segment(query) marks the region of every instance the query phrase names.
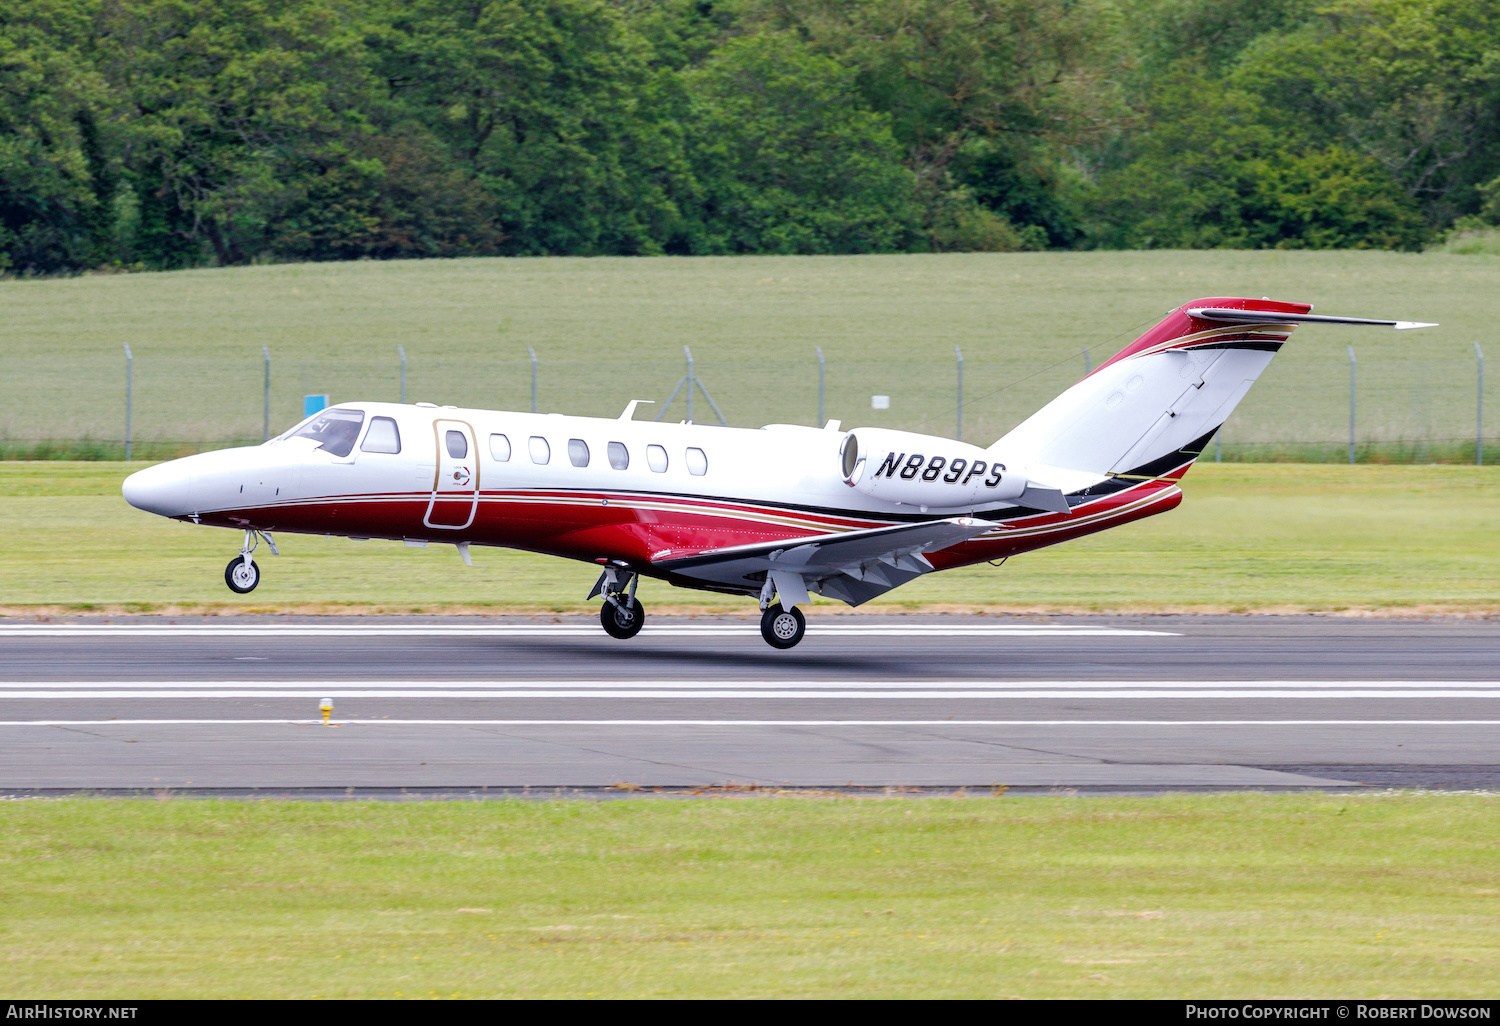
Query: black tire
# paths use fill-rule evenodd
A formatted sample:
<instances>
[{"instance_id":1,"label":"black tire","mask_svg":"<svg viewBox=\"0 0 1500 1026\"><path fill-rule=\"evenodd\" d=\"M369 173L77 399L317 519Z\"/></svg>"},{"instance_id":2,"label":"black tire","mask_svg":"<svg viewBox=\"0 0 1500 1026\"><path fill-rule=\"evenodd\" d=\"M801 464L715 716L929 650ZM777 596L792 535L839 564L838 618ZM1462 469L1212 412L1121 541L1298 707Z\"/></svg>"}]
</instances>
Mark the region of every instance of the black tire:
<instances>
[{"instance_id":1,"label":"black tire","mask_svg":"<svg viewBox=\"0 0 1500 1026\"><path fill-rule=\"evenodd\" d=\"M631 638L640 632L644 622L644 611L640 601L632 597L617 596L618 604L606 601L601 609L601 622L604 629L609 635L617 639L624 640Z\"/></svg>"},{"instance_id":2,"label":"black tire","mask_svg":"<svg viewBox=\"0 0 1500 1026\"><path fill-rule=\"evenodd\" d=\"M761 632L766 642L775 648L785 650L796 646L805 636L805 617L796 607L786 610L778 602L767 608L763 614L761 622Z\"/></svg>"},{"instance_id":3,"label":"black tire","mask_svg":"<svg viewBox=\"0 0 1500 1026\"><path fill-rule=\"evenodd\" d=\"M227 564L225 572L225 581L230 590L238 594L246 594L252 591L257 587L260 580L260 571L258 565L252 560L249 565L249 571L245 572L243 556L236 556Z\"/></svg>"}]
</instances>

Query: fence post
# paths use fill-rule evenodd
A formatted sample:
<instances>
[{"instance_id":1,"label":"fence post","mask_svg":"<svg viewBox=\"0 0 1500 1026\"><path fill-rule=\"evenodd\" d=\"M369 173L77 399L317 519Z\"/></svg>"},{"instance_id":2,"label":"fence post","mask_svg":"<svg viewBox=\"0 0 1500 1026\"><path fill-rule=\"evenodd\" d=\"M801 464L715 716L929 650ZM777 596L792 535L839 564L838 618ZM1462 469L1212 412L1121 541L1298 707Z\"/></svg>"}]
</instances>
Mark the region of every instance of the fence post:
<instances>
[{"instance_id":1,"label":"fence post","mask_svg":"<svg viewBox=\"0 0 1500 1026\"><path fill-rule=\"evenodd\" d=\"M1348 461L1351 466L1355 463L1355 448L1356 440L1355 435L1356 413L1356 381L1357 363L1354 351L1351 345L1347 347L1350 363L1350 400Z\"/></svg>"},{"instance_id":2,"label":"fence post","mask_svg":"<svg viewBox=\"0 0 1500 1026\"><path fill-rule=\"evenodd\" d=\"M398 344L397 348L400 362L399 389L400 403L405 405L406 399L407 359L403 345Z\"/></svg>"},{"instance_id":3,"label":"fence post","mask_svg":"<svg viewBox=\"0 0 1500 1026\"><path fill-rule=\"evenodd\" d=\"M963 428L962 423L963 401L963 386L964 362L960 346L954 345L957 363L957 402L956 439L962 442Z\"/></svg>"},{"instance_id":4,"label":"fence post","mask_svg":"<svg viewBox=\"0 0 1500 1026\"><path fill-rule=\"evenodd\" d=\"M1085 363L1085 378L1090 374L1092 370L1090 353L1087 347L1082 347L1082 353Z\"/></svg>"},{"instance_id":5,"label":"fence post","mask_svg":"<svg viewBox=\"0 0 1500 1026\"><path fill-rule=\"evenodd\" d=\"M818 412L816 426L821 428L826 423L825 416L825 391L826 369L825 358L820 346L815 347L819 367L818 390Z\"/></svg>"},{"instance_id":6,"label":"fence post","mask_svg":"<svg viewBox=\"0 0 1500 1026\"><path fill-rule=\"evenodd\" d=\"M130 462L132 454L132 416L133 384L133 355L129 344L125 342L124 347L126 359L126 383L125 424L125 460Z\"/></svg>"},{"instance_id":7,"label":"fence post","mask_svg":"<svg viewBox=\"0 0 1500 1026\"><path fill-rule=\"evenodd\" d=\"M1476 341L1474 345L1478 367L1478 378L1476 404L1476 465L1483 465L1483 398L1484 376L1484 357L1480 344Z\"/></svg>"},{"instance_id":8,"label":"fence post","mask_svg":"<svg viewBox=\"0 0 1500 1026\"><path fill-rule=\"evenodd\" d=\"M691 424L694 420L693 407L694 397L693 393L696 380L694 369L694 361L689 348L685 344L684 351L687 363L687 379L688 383L687 400L687 422Z\"/></svg>"},{"instance_id":9,"label":"fence post","mask_svg":"<svg viewBox=\"0 0 1500 1026\"><path fill-rule=\"evenodd\" d=\"M537 360L536 355L532 346L528 345L527 348L531 364L531 411L534 415L537 411Z\"/></svg>"},{"instance_id":10,"label":"fence post","mask_svg":"<svg viewBox=\"0 0 1500 1026\"><path fill-rule=\"evenodd\" d=\"M264 371L263 384L263 443L269 440L269 392L271 368L271 360L267 344L263 346Z\"/></svg>"}]
</instances>

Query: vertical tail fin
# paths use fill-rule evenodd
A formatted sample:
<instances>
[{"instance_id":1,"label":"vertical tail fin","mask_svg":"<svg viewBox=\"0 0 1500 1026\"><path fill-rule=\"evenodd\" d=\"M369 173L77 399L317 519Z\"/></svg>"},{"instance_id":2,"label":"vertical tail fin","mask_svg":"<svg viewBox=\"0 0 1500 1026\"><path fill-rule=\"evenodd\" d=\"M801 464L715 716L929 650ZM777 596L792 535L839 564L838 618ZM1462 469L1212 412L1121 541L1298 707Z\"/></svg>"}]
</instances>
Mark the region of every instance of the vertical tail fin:
<instances>
[{"instance_id":1,"label":"vertical tail fin","mask_svg":"<svg viewBox=\"0 0 1500 1026\"><path fill-rule=\"evenodd\" d=\"M1189 310L1241 310L1306 316L1311 305L1231 298L1208 298L1186 303L990 447L1005 458L1025 464L1043 481L1049 467L1096 475L1180 477L1241 400L1294 329L1294 322L1237 324L1194 316Z\"/></svg>"}]
</instances>

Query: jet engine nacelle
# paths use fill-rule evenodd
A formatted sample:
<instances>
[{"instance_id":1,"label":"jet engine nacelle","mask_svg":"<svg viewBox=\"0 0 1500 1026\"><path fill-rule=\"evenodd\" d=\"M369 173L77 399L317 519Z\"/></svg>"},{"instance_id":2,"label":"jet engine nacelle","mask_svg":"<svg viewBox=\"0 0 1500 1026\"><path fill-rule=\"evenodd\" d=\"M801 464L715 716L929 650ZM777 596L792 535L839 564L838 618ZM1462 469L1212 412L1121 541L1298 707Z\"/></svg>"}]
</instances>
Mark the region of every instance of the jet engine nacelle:
<instances>
[{"instance_id":1,"label":"jet engine nacelle","mask_svg":"<svg viewBox=\"0 0 1500 1026\"><path fill-rule=\"evenodd\" d=\"M976 446L940 437L884 429L860 428L849 433L840 451L842 475L845 483L864 494L887 501L936 508L970 507L996 501L1015 501L1027 489L1028 479L1024 468L995 461L991 453Z\"/></svg>"}]
</instances>

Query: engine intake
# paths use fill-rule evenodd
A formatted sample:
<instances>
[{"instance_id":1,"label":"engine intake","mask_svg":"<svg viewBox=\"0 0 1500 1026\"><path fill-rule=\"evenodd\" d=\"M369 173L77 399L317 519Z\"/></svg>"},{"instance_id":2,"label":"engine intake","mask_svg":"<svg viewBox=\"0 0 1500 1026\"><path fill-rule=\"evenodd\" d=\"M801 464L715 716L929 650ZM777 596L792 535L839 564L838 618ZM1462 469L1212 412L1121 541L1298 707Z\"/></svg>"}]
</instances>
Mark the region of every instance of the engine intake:
<instances>
[{"instance_id":1,"label":"engine intake","mask_svg":"<svg viewBox=\"0 0 1500 1026\"><path fill-rule=\"evenodd\" d=\"M1017 500L1027 488L1028 480L1024 468L997 462L989 451L951 439L886 429L860 428L849 433L840 451L842 476L846 484L867 495L887 501L936 508L965 508L991 502Z\"/></svg>"}]
</instances>

